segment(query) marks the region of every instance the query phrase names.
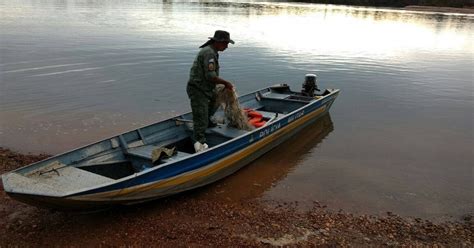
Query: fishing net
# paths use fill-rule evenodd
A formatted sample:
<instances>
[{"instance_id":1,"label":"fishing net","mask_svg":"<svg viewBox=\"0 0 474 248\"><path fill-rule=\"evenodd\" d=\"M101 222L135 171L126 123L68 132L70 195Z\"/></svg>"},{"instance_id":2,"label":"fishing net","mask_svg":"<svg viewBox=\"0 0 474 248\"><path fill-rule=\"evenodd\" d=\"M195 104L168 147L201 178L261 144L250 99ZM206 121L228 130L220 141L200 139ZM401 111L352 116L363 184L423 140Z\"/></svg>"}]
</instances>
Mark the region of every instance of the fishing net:
<instances>
[{"instance_id":1,"label":"fishing net","mask_svg":"<svg viewBox=\"0 0 474 248\"><path fill-rule=\"evenodd\" d=\"M224 111L225 117L228 121L228 126L243 130L249 131L255 129L250 125L249 125L247 116L240 106L235 88L232 91L224 87L218 86L220 87L216 87L217 95L216 104L221 105Z\"/></svg>"}]
</instances>

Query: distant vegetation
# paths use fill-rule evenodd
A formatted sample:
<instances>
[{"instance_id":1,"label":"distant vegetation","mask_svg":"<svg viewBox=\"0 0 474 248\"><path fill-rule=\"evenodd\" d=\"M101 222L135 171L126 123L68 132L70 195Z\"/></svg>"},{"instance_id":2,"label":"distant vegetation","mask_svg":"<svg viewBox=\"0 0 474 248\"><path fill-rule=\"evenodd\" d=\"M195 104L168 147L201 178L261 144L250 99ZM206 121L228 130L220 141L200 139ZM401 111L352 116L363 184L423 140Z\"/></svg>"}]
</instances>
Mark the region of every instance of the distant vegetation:
<instances>
[{"instance_id":1,"label":"distant vegetation","mask_svg":"<svg viewBox=\"0 0 474 248\"><path fill-rule=\"evenodd\" d=\"M356 5L363 6L375 6L398 7L404 7L410 5L430 6L445 7L460 7L458 8L467 7L472 7L474 4L474 0L297 0L294 2L306 2L326 4Z\"/></svg>"}]
</instances>

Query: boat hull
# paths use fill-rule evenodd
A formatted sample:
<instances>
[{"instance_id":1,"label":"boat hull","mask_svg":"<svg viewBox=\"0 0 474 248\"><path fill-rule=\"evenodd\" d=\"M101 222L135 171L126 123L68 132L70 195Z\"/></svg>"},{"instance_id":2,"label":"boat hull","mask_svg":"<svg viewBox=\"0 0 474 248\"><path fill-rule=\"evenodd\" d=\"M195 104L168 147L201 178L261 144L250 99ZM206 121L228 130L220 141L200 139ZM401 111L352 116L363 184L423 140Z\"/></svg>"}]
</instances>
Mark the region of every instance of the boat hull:
<instances>
[{"instance_id":1,"label":"boat hull","mask_svg":"<svg viewBox=\"0 0 474 248\"><path fill-rule=\"evenodd\" d=\"M12 197L23 202L41 207L65 210L81 210L95 208L106 208L112 205L126 204L126 205L144 202L164 197L193 189L215 182L232 174L259 157L281 144L307 126L315 122L329 111L332 104L338 95L338 91L334 91L322 101L309 104L282 119L263 128L258 129L245 136L236 139L212 151L176 163L175 168L160 168L113 185L77 193L62 197L56 197L6 192ZM163 177L163 175L171 175L164 178L158 178L158 176Z\"/></svg>"}]
</instances>

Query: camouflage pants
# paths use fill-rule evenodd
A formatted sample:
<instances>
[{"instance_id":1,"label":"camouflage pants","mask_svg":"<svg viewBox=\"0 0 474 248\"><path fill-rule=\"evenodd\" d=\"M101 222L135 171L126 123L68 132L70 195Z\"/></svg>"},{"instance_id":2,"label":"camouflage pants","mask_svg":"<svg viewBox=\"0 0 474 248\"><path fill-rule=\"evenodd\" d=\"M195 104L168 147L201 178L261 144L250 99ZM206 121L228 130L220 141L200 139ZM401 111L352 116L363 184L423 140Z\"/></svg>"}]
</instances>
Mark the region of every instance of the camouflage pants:
<instances>
[{"instance_id":1,"label":"camouflage pants","mask_svg":"<svg viewBox=\"0 0 474 248\"><path fill-rule=\"evenodd\" d=\"M216 95L214 91L211 97L207 96L199 90L190 88L188 87L187 91L191 104L192 113L193 117L193 131L194 129L193 138L194 142L198 141L202 143L206 143L205 131L209 124L210 117L215 113L217 109L216 102Z\"/></svg>"}]
</instances>

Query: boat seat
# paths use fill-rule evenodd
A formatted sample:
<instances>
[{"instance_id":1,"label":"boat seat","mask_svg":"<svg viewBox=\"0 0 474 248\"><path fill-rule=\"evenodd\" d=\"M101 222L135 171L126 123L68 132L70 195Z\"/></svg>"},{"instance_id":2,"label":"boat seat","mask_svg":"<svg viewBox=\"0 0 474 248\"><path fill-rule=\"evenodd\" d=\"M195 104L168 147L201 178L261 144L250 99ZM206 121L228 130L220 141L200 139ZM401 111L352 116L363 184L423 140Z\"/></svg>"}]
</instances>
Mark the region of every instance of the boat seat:
<instances>
[{"instance_id":1,"label":"boat seat","mask_svg":"<svg viewBox=\"0 0 474 248\"><path fill-rule=\"evenodd\" d=\"M208 128L205 133L214 133L229 138L235 138L239 136L243 135L249 132L249 131L237 129L238 128L229 127L225 125L219 125L217 126L212 128ZM263 118L268 120L272 120L276 117L277 113L273 112L256 110L258 113L262 114Z\"/></svg>"},{"instance_id":2,"label":"boat seat","mask_svg":"<svg viewBox=\"0 0 474 248\"><path fill-rule=\"evenodd\" d=\"M146 145L144 146L136 147L127 149L127 150L126 154L142 158L151 160L152 153L153 151L156 147L152 145Z\"/></svg>"},{"instance_id":3,"label":"boat seat","mask_svg":"<svg viewBox=\"0 0 474 248\"><path fill-rule=\"evenodd\" d=\"M289 95L287 93L283 94L279 93L272 92L265 94L264 97L267 98L282 99L286 99Z\"/></svg>"},{"instance_id":4,"label":"boat seat","mask_svg":"<svg viewBox=\"0 0 474 248\"><path fill-rule=\"evenodd\" d=\"M262 114L264 119L270 119L274 118L277 114L278 113L266 111L256 110L258 113Z\"/></svg>"},{"instance_id":5,"label":"boat seat","mask_svg":"<svg viewBox=\"0 0 474 248\"><path fill-rule=\"evenodd\" d=\"M208 128L206 131L206 132L215 133L225 137L231 138L235 138L237 137L245 134L249 132L247 131L238 129L226 126L227 125L219 125L217 126L212 128Z\"/></svg>"},{"instance_id":6,"label":"boat seat","mask_svg":"<svg viewBox=\"0 0 474 248\"><path fill-rule=\"evenodd\" d=\"M148 160L152 161L152 151L159 147L157 146L151 145L148 145L144 146L132 148L127 149L127 155L129 155L137 157ZM168 158L160 159L164 162L166 162L179 159L190 155L191 154L185 152L177 151L174 155Z\"/></svg>"}]
</instances>

